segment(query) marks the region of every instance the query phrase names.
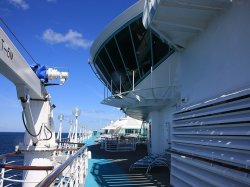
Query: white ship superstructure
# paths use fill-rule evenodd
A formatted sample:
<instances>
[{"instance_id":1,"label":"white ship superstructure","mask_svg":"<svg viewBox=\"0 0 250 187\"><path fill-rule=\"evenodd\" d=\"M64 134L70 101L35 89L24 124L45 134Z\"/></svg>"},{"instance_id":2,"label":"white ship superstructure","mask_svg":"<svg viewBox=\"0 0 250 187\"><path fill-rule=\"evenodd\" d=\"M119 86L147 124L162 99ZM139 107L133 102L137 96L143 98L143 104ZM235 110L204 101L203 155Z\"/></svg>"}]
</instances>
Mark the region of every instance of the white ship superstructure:
<instances>
[{"instance_id":1,"label":"white ship superstructure","mask_svg":"<svg viewBox=\"0 0 250 187\"><path fill-rule=\"evenodd\" d=\"M102 103L116 107L120 107L127 115L140 120L145 121L149 124L150 138L149 153L161 153L167 151L171 153L171 166L170 171L171 185L176 186L250 186L249 167L250 163L249 112L250 78L249 70L250 48L250 2L246 0L212 0L208 1L198 0L149 0L147 1L139 1L111 22L95 41L91 49L90 63L96 74L108 89L111 96L105 98Z\"/></svg>"}]
</instances>

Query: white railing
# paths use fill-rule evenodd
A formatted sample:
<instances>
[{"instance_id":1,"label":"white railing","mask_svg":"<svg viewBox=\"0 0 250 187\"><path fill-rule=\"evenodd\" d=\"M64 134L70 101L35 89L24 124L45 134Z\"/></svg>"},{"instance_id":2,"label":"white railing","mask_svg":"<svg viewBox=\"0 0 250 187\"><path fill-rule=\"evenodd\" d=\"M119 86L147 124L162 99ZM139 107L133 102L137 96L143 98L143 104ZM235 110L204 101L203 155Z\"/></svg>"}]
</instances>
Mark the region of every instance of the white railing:
<instances>
[{"instance_id":1,"label":"white railing","mask_svg":"<svg viewBox=\"0 0 250 187\"><path fill-rule=\"evenodd\" d=\"M87 147L83 146L63 163L49 174L46 178L37 185L37 187L57 186L58 187L68 186L73 187L83 186L87 175L88 165L88 156Z\"/></svg>"},{"instance_id":2,"label":"white railing","mask_svg":"<svg viewBox=\"0 0 250 187\"><path fill-rule=\"evenodd\" d=\"M24 164L23 163L23 158L18 158L18 156L19 154L15 152L11 153L9 153L2 155L0 155L0 166L1 170L0 175L0 187L7 186L13 186L17 184L20 180L22 176L22 172L21 169L28 169L20 165ZM14 160L9 160L12 159ZM29 168L32 169L34 168Z\"/></svg>"},{"instance_id":3,"label":"white railing","mask_svg":"<svg viewBox=\"0 0 250 187\"><path fill-rule=\"evenodd\" d=\"M135 139L126 140L125 138L125 140L121 140L117 138L107 138L100 144L102 144L101 148L105 147L105 151L114 152L130 151L134 151L136 150L136 146L137 140Z\"/></svg>"},{"instance_id":4,"label":"white railing","mask_svg":"<svg viewBox=\"0 0 250 187\"><path fill-rule=\"evenodd\" d=\"M6 160L17 155L17 153L11 153L3 155L0 155L0 159L1 163L0 166L1 170L0 177L0 187L7 186L16 186L18 182L21 185L25 183L38 183L38 181L26 181L22 180L22 172L25 170L46 170L48 171L53 170L43 181L39 181L38 187L53 186L61 187L65 186L70 187L74 187L83 186L87 175L88 169L88 157L87 146L82 144L78 143L77 144L68 142L64 142L60 148L53 150L53 154L52 158L53 160L54 166L24 166L20 164L20 160L10 161ZM12 165L18 162L18 165ZM83 147L76 147L80 145ZM59 163L64 162L61 164Z\"/></svg>"}]
</instances>

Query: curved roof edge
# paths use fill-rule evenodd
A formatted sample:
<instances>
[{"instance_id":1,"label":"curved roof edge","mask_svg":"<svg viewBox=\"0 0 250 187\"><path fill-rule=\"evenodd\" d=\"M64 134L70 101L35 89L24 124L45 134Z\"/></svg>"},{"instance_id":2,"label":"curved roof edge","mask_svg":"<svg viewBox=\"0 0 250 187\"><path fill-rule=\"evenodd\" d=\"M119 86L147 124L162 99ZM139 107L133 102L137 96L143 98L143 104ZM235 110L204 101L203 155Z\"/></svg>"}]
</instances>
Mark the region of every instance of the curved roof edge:
<instances>
[{"instance_id":1,"label":"curved roof edge","mask_svg":"<svg viewBox=\"0 0 250 187\"><path fill-rule=\"evenodd\" d=\"M98 51L99 49L108 38L112 36L114 32L115 32L119 29L126 23L137 16L143 12L144 4L145 0L139 0L138 2L133 5L123 12L112 21L108 24L108 25L95 40L90 49L90 61L92 64L92 61L95 55Z\"/></svg>"}]
</instances>

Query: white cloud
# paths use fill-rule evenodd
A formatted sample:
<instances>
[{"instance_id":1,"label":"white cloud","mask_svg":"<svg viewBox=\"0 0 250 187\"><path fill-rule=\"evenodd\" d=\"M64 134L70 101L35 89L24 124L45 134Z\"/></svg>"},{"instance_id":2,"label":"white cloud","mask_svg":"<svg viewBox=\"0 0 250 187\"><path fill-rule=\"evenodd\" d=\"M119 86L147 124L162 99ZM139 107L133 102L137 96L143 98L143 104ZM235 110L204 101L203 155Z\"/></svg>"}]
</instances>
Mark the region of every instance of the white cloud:
<instances>
[{"instance_id":1,"label":"white cloud","mask_svg":"<svg viewBox=\"0 0 250 187\"><path fill-rule=\"evenodd\" d=\"M76 31L74 31L71 29L65 34L60 33L56 32L51 29L44 30L42 38L47 42L51 44L57 44L64 43L67 47L76 48L78 47L83 48L88 48L92 43L92 41L87 40L83 38L82 34Z\"/></svg>"},{"instance_id":2,"label":"white cloud","mask_svg":"<svg viewBox=\"0 0 250 187\"><path fill-rule=\"evenodd\" d=\"M25 10L29 9L29 4L24 0L9 0L9 2L17 7L21 8L21 9Z\"/></svg>"}]
</instances>

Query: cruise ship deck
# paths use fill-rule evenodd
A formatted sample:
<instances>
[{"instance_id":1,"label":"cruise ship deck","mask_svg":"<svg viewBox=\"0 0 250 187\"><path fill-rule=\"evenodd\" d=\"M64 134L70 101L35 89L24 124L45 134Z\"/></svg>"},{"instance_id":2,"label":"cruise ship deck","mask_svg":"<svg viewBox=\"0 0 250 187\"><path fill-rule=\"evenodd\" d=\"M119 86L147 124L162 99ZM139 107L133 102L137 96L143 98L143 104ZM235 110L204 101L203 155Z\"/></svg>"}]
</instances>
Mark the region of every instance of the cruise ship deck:
<instances>
[{"instance_id":1,"label":"cruise ship deck","mask_svg":"<svg viewBox=\"0 0 250 187\"><path fill-rule=\"evenodd\" d=\"M126 187L131 186L150 186L150 187L170 186L169 172L168 168L164 167L160 168L153 168L150 173L146 174L146 169L136 170L129 172L129 166L139 159L147 155L147 149L145 145L138 145L136 151L124 152L107 152L100 149L100 144L96 144L94 141L95 137L93 137L85 143L88 145L88 150L91 150L92 157L89 161L89 165L87 178L84 186L99 187L97 186L107 187L111 187L122 186Z\"/></svg>"},{"instance_id":2,"label":"cruise ship deck","mask_svg":"<svg viewBox=\"0 0 250 187\"><path fill-rule=\"evenodd\" d=\"M120 108L126 115L144 122L149 125L148 136L148 154L161 154L167 151L171 153L170 172L170 186L188 187L193 186L250 186L249 164L250 148L249 144L250 120L249 114L250 100L249 54L250 42L249 36L250 28L248 21L250 17L250 2L246 0L212 0L208 1L198 0L140 0L118 16L103 30L93 43L90 52L89 63L94 72L106 88L102 103L113 107Z\"/></svg>"}]
</instances>

